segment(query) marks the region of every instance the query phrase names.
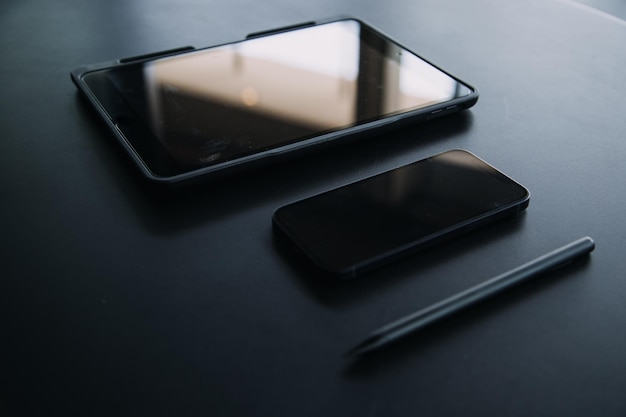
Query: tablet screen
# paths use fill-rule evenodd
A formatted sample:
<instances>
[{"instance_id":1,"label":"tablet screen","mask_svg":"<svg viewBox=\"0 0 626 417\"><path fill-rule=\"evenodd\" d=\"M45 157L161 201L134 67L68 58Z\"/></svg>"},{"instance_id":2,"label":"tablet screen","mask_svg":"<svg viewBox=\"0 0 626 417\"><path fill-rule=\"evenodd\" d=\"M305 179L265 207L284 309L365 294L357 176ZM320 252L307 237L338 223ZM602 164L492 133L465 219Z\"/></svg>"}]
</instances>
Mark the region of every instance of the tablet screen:
<instances>
[{"instance_id":1,"label":"tablet screen","mask_svg":"<svg viewBox=\"0 0 626 417\"><path fill-rule=\"evenodd\" d=\"M122 65L87 73L83 78L114 124L154 171L170 174L221 163L397 114L421 108L471 94L471 89L356 20L343 20L134 64Z\"/></svg>"}]
</instances>

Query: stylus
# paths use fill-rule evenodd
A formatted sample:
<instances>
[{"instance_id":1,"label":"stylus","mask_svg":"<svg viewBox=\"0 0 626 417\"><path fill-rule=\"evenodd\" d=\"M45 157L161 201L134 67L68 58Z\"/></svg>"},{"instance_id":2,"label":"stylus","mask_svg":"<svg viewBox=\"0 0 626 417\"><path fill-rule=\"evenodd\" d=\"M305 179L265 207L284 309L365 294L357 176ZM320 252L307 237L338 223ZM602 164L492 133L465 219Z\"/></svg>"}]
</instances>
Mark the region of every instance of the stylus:
<instances>
[{"instance_id":1,"label":"stylus","mask_svg":"<svg viewBox=\"0 0 626 417\"><path fill-rule=\"evenodd\" d=\"M589 237L584 237L537 258L516 268L450 297L384 326L374 331L362 342L347 352L346 356L357 356L377 350L440 320L502 292L520 283L545 272L561 267L577 258L590 253L595 247L594 241Z\"/></svg>"}]
</instances>

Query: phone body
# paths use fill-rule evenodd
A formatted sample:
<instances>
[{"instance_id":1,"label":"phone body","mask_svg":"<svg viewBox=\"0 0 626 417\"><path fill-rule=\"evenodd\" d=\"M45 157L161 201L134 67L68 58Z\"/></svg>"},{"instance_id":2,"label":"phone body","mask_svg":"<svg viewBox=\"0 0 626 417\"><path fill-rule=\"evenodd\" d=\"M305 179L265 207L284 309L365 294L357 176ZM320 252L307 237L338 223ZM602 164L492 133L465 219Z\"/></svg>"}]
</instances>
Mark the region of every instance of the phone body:
<instances>
[{"instance_id":1,"label":"phone body","mask_svg":"<svg viewBox=\"0 0 626 417\"><path fill-rule=\"evenodd\" d=\"M321 270L343 278L350 278L483 225L524 210L529 204L530 195L527 189L473 154L463 150L452 150L281 207L273 213L273 223L275 231L290 241L293 246Z\"/></svg>"},{"instance_id":2,"label":"phone body","mask_svg":"<svg viewBox=\"0 0 626 417\"><path fill-rule=\"evenodd\" d=\"M71 79L146 177L157 182L170 184L235 171L318 148L322 145L440 116L471 107L479 99L476 89L425 60L364 22L350 17L320 22L315 22L249 35L247 39L202 49L186 48L79 67L71 72Z\"/></svg>"}]
</instances>

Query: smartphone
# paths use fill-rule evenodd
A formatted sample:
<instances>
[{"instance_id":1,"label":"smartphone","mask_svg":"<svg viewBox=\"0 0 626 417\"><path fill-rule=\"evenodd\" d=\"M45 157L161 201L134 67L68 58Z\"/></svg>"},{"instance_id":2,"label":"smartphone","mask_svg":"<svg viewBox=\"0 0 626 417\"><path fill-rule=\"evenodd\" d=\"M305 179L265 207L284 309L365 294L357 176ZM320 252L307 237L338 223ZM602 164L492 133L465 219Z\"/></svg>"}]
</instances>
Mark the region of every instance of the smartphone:
<instances>
[{"instance_id":1,"label":"smartphone","mask_svg":"<svg viewBox=\"0 0 626 417\"><path fill-rule=\"evenodd\" d=\"M377 175L279 208L273 214L274 230L287 239L319 269L336 276L350 278L483 225L524 210L529 204L530 194L526 188L468 151L452 150Z\"/></svg>"},{"instance_id":2,"label":"smartphone","mask_svg":"<svg viewBox=\"0 0 626 417\"><path fill-rule=\"evenodd\" d=\"M157 182L170 184L234 171L270 162L343 140L460 111L473 105L479 97L476 89L425 60L364 22L350 18L322 21L250 35L244 40L202 49L186 48L80 67L71 72L72 80L145 176Z\"/></svg>"}]
</instances>

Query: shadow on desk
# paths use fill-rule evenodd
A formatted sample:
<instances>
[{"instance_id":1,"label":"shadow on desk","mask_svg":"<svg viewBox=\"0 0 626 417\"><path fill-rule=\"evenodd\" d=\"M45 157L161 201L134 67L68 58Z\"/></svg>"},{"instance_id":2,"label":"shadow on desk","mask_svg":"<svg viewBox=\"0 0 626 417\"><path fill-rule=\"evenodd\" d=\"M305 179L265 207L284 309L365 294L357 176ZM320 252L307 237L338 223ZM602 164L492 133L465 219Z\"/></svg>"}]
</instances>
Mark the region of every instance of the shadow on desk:
<instances>
[{"instance_id":1,"label":"shadow on desk","mask_svg":"<svg viewBox=\"0 0 626 417\"><path fill-rule=\"evenodd\" d=\"M253 209L272 201L284 201L300 190L312 190L310 194L328 188L327 183L335 183L342 178L353 178L353 173L366 171L373 166L381 171L391 168L385 166L385 160L402 155L411 154L419 155L419 149L429 144L455 137L471 128L473 118L470 110L413 126L401 128L393 132L339 144L286 161L236 174L171 190L144 179L100 118L77 96L77 110L93 123L93 141L104 161L110 168L109 174L116 187L124 194L124 199L129 202L139 222L151 233L162 235L175 234L208 222L216 222L228 216ZM429 155L423 155L414 159L416 160Z\"/></svg>"},{"instance_id":2,"label":"shadow on desk","mask_svg":"<svg viewBox=\"0 0 626 417\"><path fill-rule=\"evenodd\" d=\"M335 307L348 305L376 295L382 286L392 286L406 279L414 279L425 271L432 269L457 257L495 243L501 238L518 233L523 226L527 214L523 212L515 216L503 219L495 223L476 229L447 241L366 273L354 279L343 280L326 274L316 269L312 262L299 252L295 250L285 238L275 232L273 241L275 249L292 270L291 276L296 277L301 285L305 287L306 291L322 304Z\"/></svg>"}]
</instances>

